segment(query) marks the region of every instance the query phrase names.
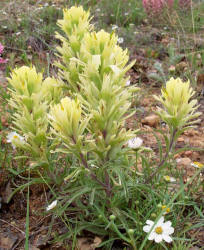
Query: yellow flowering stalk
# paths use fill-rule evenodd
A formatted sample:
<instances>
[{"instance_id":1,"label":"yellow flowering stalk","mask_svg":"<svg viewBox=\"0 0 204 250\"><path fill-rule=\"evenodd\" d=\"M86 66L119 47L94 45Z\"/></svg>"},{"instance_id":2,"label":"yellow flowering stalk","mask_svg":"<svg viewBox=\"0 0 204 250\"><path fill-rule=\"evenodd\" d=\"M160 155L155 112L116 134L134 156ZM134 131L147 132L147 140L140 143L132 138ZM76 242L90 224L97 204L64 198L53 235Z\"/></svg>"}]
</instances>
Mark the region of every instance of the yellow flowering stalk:
<instances>
[{"instance_id":1,"label":"yellow flowering stalk","mask_svg":"<svg viewBox=\"0 0 204 250\"><path fill-rule=\"evenodd\" d=\"M76 86L79 79L78 77L78 73L81 72L81 67L76 62L72 62L71 59L78 56L81 46L81 42L85 34L93 29L93 27L90 23L91 18L89 12L83 10L82 6L78 7L74 6L69 9L64 9L63 14L64 12L63 19L58 21L58 24L65 33L65 37L58 34L55 36L61 41L62 45L57 47L58 55L61 61L62 62L56 62L56 65L62 70L58 73L62 78L70 83L69 88L73 91L78 91Z\"/></svg>"},{"instance_id":2,"label":"yellow flowering stalk","mask_svg":"<svg viewBox=\"0 0 204 250\"><path fill-rule=\"evenodd\" d=\"M158 100L165 108L157 108L157 113L161 118L161 119L167 123L170 129L170 136L167 147L166 153L163 158L158 165L156 171L151 175L149 179L152 179L156 174L161 169L173 150L176 140L182 132L188 129L190 125L196 124L199 120L192 120L197 118L201 113L196 111L198 107L197 100L192 98L195 93L191 87L189 81L184 82L179 78L172 78L166 83L166 87L161 90L162 94L160 97L154 96L156 100ZM164 178L168 181L171 181L170 178Z\"/></svg>"},{"instance_id":3,"label":"yellow flowering stalk","mask_svg":"<svg viewBox=\"0 0 204 250\"><path fill-rule=\"evenodd\" d=\"M11 73L11 77L8 80L12 87L10 90L11 94L11 98L9 101L10 105L14 108L15 112L13 115L13 122L16 131L23 135L25 139L23 144L18 143L17 147L22 149L27 152L32 156L34 160L39 159L46 161L46 155L48 151L47 146L48 123L47 114L49 108L48 103L58 103L62 95L62 91L61 86L56 79L52 78L47 78L43 82L42 73L37 73L35 67L29 67L23 66L23 67L16 69Z\"/></svg>"},{"instance_id":4,"label":"yellow flowering stalk","mask_svg":"<svg viewBox=\"0 0 204 250\"><path fill-rule=\"evenodd\" d=\"M79 58L84 62L89 62L87 61L92 60L92 56L100 56L100 64L102 68L101 67L102 74L106 67L112 65L116 66L120 69L122 69L127 63L129 58L128 55L127 49L125 50L118 46L117 43L118 38L114 33L110 34L102 30L98 32L85 33L83 41L80 50Z\"/></svg>"},{"instance_id":5,"label":"yellow flowering stalk","mask_svg":"<svg viewBox=\"0 0 204 250\"><path fill-rule=\"evenodd\" d=\"M42 79L42 75L41 73L37 73L35 67L31 67L23 66L19 68L12 71L11 76L10 78L7 78L8 81L15 90L16 92L16 94L21 95L28 97L35 93L39 93L40 89L41 89Z\"/></svg>"},{"instance_id":6,"label":"yellow flowering stalk","mask_svg":"<svg viewBox=\"0 0 204 250\"><path fill-rule=\"evenodd\" d=\"M71 98L67 97L66 97L62 99L60 103L52 106L50 112L49 119L50 117L50 122L53 128L54 128L54 132L57 136L61 138L65 145L69 150L72 149L76 149L76 147L80 147L82 142L83 136L83 134L88 122L88 119L82 119L82 110L79 101L76 99L72 100ZM79 153L80 149L78 148Z\"/></svg>"},{"instance_id":7,"label":"yellow flowering stalk","mask_svg":"<svg viewBox=\"0 0 204 250\"><path fill-rule=\"evenodd\" d=\"M166 83L166 87L161 90L162 94L163 95L159 97L155 96L155 99L162 103L164 107L164 109L158 108L157 113L168 125L174 129L179 129L183 127L184 126L191 125L197 122L198 122L198 120L194 121L191 120L194 119L198 117L201 113L196 111L198 107L197 102L195 99L191 100L192 97L195 93L191 87L190 89L190 82L188 81L184 82L179 78L176 79L172 78Z\"/></svg>"},{"instance_id":8,"label":"yellow flowering stalk","mask_svg":"<svg viewBox=\"0 0 204 250\"><path fill-rule=\"evenodd\" d=\"M58 20L58 24L65 33L68 39L72 40L72 38L76 35L79 40L82 39L84 34L92 29L92 25L90 24L90 20L91 20L89 11L84 11L83 7L81 6L78 7L74 6L69 9L65 9L63 10L63 14L64 18L62 20Z\"/></svg>"},{"instance_id":9,"label":"yellow flowering stalk","mask_svg":"<svg viewBox=\"0 0 204 250\"><path fill-rule=\"evenodd\" d=\"M125 120L128 116L124 117L130 107L131 103L130 99L132 95L132 90L116 85L112 79L111 75L106 75L100 83L102 87L97 88L94 83L85 77L84 78L80 78L81 82L80 87L82 92L77 96L83 104L90 113L91 117L88 127L94 136L95 140L95 151L100 158L104 159L108 157L111 159L117 159L117 154L122 152L122 148L125 143L131 138L135 137L135 131L127 131L124 128ZM130 116L133 114L131 112Z\"/></svg>"},{"instance_id":10,"label":"yellow flowering stalk","mask_svg":"<svg viewBox=\"0 0 204 250\"><path fill-rule=\"evenodd\" d=\"M114 33L110 34L102 30L98 32L92 31L92 27L89 23L89 12L84 12L82 7L74 7L64 11L64 18L59 23L66 35L65 37L56 36L62 41L62 46L57 49L63 62L56 65L60 68L60 76L63 81L68 83L68 88L79 99L86 111L91 117L88 127L95 140L95 150L92 150L102 159L112 158L117 158L117 154L122 151L122 147L127 141L135 136L134 131L127 131L123 128L125 120L124 117L130 107L133 94L138 88L131 86L126 86L128 78L125 77L125 73L131 68L132 64L127 65L129 58L127 50L123 50L118 44L118 38ZM82 19L85 19L83 26ZM74 15L75 11L78 14Z\"/></svg>"}]
</instances>

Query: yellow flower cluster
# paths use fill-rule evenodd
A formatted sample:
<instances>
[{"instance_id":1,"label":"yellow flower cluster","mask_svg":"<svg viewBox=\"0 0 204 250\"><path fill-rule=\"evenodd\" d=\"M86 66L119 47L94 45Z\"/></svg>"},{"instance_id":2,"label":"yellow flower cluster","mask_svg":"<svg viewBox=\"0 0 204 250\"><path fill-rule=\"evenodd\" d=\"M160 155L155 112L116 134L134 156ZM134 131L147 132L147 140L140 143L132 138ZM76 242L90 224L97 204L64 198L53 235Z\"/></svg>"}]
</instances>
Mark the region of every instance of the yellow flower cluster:
<instances>
[{"instance_id":1,"label":"yellow flower cluster","mask_svg":"<svg viewBox=\"0 0 204 250\"><path fill-rule=\"evenodd\" d=\"M192 97L195 93L191 87L190 86L190 81L184 82L179 78L173 79L175 78L171 78L166 84L166 88L161 89L162 95L159 97L155 96L155 99L162 103L164 107L164 109L158 108L157 112L160 117L169 125L173 127L175 129L181 128L184 126L191 125L197 122L198 121L193 121L191 120L197 118L200 114L200 113L196 111L198 107L196 99L191 99Z\"/></svg>"}]
</instances>

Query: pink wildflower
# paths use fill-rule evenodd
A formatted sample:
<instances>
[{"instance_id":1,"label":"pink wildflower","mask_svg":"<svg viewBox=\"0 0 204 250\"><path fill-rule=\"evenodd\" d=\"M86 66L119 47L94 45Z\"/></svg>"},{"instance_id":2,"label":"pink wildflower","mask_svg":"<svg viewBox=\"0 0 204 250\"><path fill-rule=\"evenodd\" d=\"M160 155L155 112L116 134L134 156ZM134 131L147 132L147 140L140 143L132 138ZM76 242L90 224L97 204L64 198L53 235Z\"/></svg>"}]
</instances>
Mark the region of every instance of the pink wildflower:
<instances>
[{"instance_id":1,"label":"pink wildflower","mask_svg":"<svg viewBox=\"0 0 204 250\"><path fill-rule=\"evenodd\" d=\"M1 55L4 49L4 46L0 43L0 53Z\"/></svg>"},{"instance_id":2,"label":"pink wildflower","mask_svg":"<svg viewBox=\"0 0 204 250\"><path fill-rule=\"evenodd\" d=\"M1 55L3 53L4 47L0 42L0 64L6 63L7 61L7 60L2 58Z\"/></svg>"},{"instance_id":3,"label":"pink wildflower","mask_svg":"<svg viewBox=\"0 0 204 250\"><path fill-rule=\"evenodd\" d=\"M174 3L174 0L143 0L143 6L145 10L148 14L157 14L161 12L165 7L170 8L172 8Z\"/></svg>"}]
</instances>

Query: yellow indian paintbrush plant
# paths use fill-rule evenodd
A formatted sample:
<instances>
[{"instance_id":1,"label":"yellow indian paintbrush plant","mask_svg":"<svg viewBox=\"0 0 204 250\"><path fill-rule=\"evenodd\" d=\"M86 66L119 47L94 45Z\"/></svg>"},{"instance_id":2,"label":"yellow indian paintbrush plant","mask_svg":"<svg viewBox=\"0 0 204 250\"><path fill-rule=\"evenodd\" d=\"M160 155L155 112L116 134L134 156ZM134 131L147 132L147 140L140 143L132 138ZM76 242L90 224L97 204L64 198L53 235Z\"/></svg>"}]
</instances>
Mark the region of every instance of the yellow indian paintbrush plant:
<instances>
[{"instance_id":1,"label":"yellow indian paintbrush plant","mask_svg":"<svg viewBox=\"0 0 204 250\"><path fill-rule=\"evenodd\" d=\"M184 82L179 78L173 79L175 78L171 78L166 84L166 88L161 89L162 95L159 97L154 97L164 106L164 110L158 107L157 114L170 126L174 129L179 129L183 127L184 126L191 125L197 122L196 120L192 121L192 119L194 119L198 117L201 113L196 111L198 107L196 99L191 99L195 93L191 87L190 86L190 82L188 81Z\"/></svg>"}]
</instances>

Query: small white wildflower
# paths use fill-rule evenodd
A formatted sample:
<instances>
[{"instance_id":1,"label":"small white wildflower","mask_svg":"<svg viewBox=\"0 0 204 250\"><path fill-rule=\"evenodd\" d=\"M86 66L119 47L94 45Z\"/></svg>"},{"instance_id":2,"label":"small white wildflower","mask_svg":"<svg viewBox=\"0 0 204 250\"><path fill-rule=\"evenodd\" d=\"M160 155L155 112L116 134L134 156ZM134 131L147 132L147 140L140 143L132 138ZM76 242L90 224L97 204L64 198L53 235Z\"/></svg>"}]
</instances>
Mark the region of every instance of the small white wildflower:
<instances>
[{"instance_id":1,"label":"small white wildflower","mask_svg":"<svg viewBox=\"0 0 204 250\"><path fill-rule=\"evenodd\" d=\"M7 15L7 13L5 11L1 12L5 15Z\"/></svg>"},{"instance_id":2,"label":"small white wildflower","mask_svg":"<svg viewBox=\"0 0 204 250\"><path fill-rule=\"evenodd\" d=\"M111 17L114 17L114 14L111 14Z\"/></svg>"},{"instance_id":3,"label":"small white wildflower","mask_svg":"<svg viewBox=\"0 0 204 250\"><path fill-rule=\"evenodd\" d=\"M49 5L50 4L46 3L45 2L44 7L48 7Z\"/></svg>"},{"instance_id":4,"label":"small white wildflower","mask_svg":"<svg viewBox=\"0 0 204 250\"><path fill-rule=\"evenodd\" d=\"M125 12L124 15L127 16L130 14L127 12Z\"/></svg>"},{"instance_id":5,"label":"small white wildflower","mask_svg":"<svg viewBox=\"0 0 204 250\"><path fill-rule=\"evenodd\" d=\"M172 242L172 238L168 235L170 235L174 233L174 229L175 228L171 227L171 223L170 221L164 222L164 217L162 216L156 224L152 221L151 220L147 220L146 223L147 225L144 226L143 229L144 232L149 233L150 231L149 237L148 235L148 240L153 240L157 243L159 243L163 240L169 243Z\"/></svg>"},{"instance_id":6,"label":"small white wildflower","mask_svg":"<svg viewBox=\"0 0 204 250\"><path fill-rule=\"evenodd\" d=\"M119 37L118 40L119 45L120 44L124 42L124 38L123 37Z\"/></svg>"},{"instance_id":7,"label":"small white wildflower","mask_svg":"<svg viewBox=\"0 0 204 250\"><path fill-rule=\"evenodd\" d=\"M129 140L128 141L128 146L131 148L136 149L140 147L141 147L141 146L143 142L144 141L140 138L138 137L134 137L136 138L133 138Z\"/></svg>"},{"instance_id":8,"label":"small white wildflower","mask_svg":"<svg viewBox=\"0 0 204 250\"><path fill-rule=\"evenodd\" d=\"M15 132L12 132L8 134L7 137L7 142L12 144L13 149L17 148L16 147L14 143L16 141L14 140L19 140L23 142L24 142L24 137L20 136L19 134Z\"/></svg>"},{"instance_id":9,"label":"small white wildflower","mask_svg":"<svg viewBox=\"0 0 204 250\"><path fill-rule=\"evenodd\" d=\"M204 167L204 164L203 164L199 162L194 162L190 164L192 165L190 166L196 167L194 168L199 168L200 169Z\"/></svg>"},{"instance_id":10,"label":"small white wildflower","mask_svg":"<svg viewBox=\"0 0 204 250\"><path fill-rule=\"evenodd\" d=\"M176 182L176 179L173 177L168 176L164 176L164 179L168 182Z\"/></svg>"},{"instance_id":11,"label":"small white wildflower","mask_svg":"<svg viewBox=\"0 0 204 250\"><path fill-rule=\"evenodd\" d=\"M7 29L7 26L2 26L3 29Z\"/></svg>"},{"instance_id":12,"label":"small white wildflower","mask_svg":"<svg viewBox=\"0 0 204 250\"><path fill-rule=\"evenodd\" d=\"M18 32L17 31L16 36L18 36L22 33L20 32Z\"/></svg>"},{"instance_id":13,"label":"small white wildflower","mask_svg":"<svg viewBox=\"0 0 204 250\"><path fill-rule=\"evenodd\" d=\"M99 12L101 11L100 8L97 8L96 11Z\"/></svg>"},{"instance_id":14,"label":"small white wildflower","mask_svg":"<svg viewBox=\"0 0 204 250\"><path fill-rule=\"evenodd\" d=\"M114 30L118 29L118 26L116 25L112 25L112 30Z\"/></svg>"},{"instance_id":15,"label":"small white wildflower","mask_svg":"<svg viewBox=\"0 0 204 250\"><path fill-rule=\"evenodd\" d=\"M56 200L54 200L51 204L47 206L46 211L48 211L54 208L55 207L56 207L58 201Z\"/></svg>"},{"instance_id":16,"label":"small white wildflower","mask_svg":"<svg viewBox=\"0 0 204 250\"><path fill-rule=\"evenodd\" d=\"M125 86L129 86L131 82L129 81L131 80L128 80L125 85Z\"/></svg>"},{"instance_id":17,"label":"small white wildflower","mask_svg":"<svg viewBox=\"0 0 204 250\"><path fill-rule=\"evenodd\" d=\"M43 22L43 19L39 19L40 22Z\"/></svg>"}]
</instances>

